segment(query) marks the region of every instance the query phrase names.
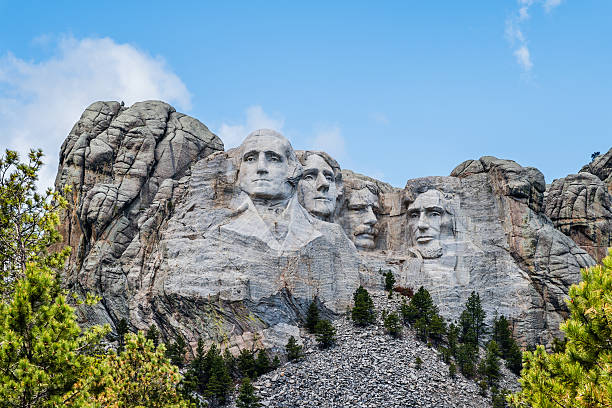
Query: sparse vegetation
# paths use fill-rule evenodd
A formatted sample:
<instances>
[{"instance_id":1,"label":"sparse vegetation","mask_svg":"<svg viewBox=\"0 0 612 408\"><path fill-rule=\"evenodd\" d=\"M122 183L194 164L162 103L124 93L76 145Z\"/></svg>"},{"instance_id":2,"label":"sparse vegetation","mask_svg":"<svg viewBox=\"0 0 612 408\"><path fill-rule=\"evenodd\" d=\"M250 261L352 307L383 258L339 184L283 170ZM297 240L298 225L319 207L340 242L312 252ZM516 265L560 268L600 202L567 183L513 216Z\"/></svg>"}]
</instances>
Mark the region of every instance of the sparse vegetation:
<instances>
[{"instance_id":1,"label":"sparse vegetation","mask_svg":"<svg viewBox=\"0 0 612 408\"><path fill-rule=\"evenodd\" d=\"M401 337L402 332L402 328L398 314L395 312L391 312L386 315L384 319L384 326L388 334L396 338Z\"/></svg>"},{"instance_id":2,"label":"sparse vegetation","mask_svg":"<svg viewBox=\"0 0 612 408\"><path fill-rule=\"evenodd\" d=\"M333 345L335 341L336 330L332 323L328 320L319 320L316 326L316 338L320 348L324 349L329 347Z\"/></svg>"},{"instance_id":3,"label":"sparse vegetation","mask_svg":"<svg viewBox=\"0 0 612 408\"><path fill-rule=\"evenodd\" d=\"M367 290L360 286L354 293L354 306L351 312L351 316L356 325L361 326L366 326L375 322L376 314L374 304Z\"/></svg>"},{"instance_id":4,"label":"sparse vegetation","mask_svg":"<svg viewBox=\"0 0 612 408\"><path fill-rule=\"evenodd\" d=\"M315 299L310 304L307 313L306 319L305 326L310 333L313 334L315 333L315 327L319 320L319 310Z\"/></svg>"},{"instance_id":5,"label":"sparse vegetation","mask_svg":"<svg viewBox=\"0 0 612 408\"><path fill-rule=\"evenodd\" d=\"M298 344L294 336L291 336L288 341L287 345L286 346L287 357L289 361L294 361L299 359L302 358L302 346L298 345Z\"/></svg>"}]
</instances>

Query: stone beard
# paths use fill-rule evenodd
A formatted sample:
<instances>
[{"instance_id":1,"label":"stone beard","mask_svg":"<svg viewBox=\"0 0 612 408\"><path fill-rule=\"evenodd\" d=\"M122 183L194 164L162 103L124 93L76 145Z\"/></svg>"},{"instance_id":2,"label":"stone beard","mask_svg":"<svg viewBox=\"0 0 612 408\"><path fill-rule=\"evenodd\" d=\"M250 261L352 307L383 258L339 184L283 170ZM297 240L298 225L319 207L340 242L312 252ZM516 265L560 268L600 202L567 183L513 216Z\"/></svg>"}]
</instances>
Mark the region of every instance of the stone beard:
<instances>
[{"instance_id":1,"label":"stone beard","mask_svg":"<svg viewBox=\"0 0 612 408\"><path fill-rule=\"evenodd\" d=\"M379 202L378 195L373 191L377 191L373 185L371 189L367 186L358 190L352 190L347 198L346 218L348 225L348 230L349 236L358 249L367 250L372 250L375 246L375 239L378 233L375 227L377 220L376 214L379 210Z\"/></svg>"},{"instance_id":2,"label":"stone beard","mask_svg":"<svg viewBox=\"0 0 612 408\"><path fill-rule=\"evenodd\" d=\"M307 211L315 217L324 221L333 221L337 198L341 191L341 184L339 187L338 182L341 182L341 175L339 167L335 161L329 157L325 157L326 153L312 152L303 152L299 155L303 168L303 174L298 186L298 197L300 202Z\"/></svg>"},{"instance_id":3,"label":"stone beard","mask_svg":"<svg viewBox=\"0 0 612 408\"><path fill-rule=\"evenodd\" d=\"M407 210L408 220L408 227L412 248L417 250L424 259L432 259L441 257L443 253L441 241L441 233L443 229L452 228L451 223L451 214L445 209L446 200L440 191L432 189L418 195L414 202L409 205Z\"/></svg>"}]
</instances>

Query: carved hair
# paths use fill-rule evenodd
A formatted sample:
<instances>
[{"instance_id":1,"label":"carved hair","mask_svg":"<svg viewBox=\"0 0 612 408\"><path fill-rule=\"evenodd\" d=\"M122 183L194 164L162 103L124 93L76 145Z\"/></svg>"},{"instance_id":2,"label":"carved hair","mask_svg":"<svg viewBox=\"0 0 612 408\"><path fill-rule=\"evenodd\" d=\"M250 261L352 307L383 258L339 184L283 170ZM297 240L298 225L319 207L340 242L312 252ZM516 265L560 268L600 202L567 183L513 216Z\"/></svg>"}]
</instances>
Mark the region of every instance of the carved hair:
<instances>
[{"instance_id":1,"label":"carved hair","mask_svg":"<svg viewBox=\"0 0 612 408\"><path fill-rule=\"evenodd\" d=\"M305 167L308 157L315 155L320 156L331 168L334 175L334 178L338 193L338 196L342 195L343 189L342 171L338 162L325 152L321 151L307 151L299 150L295 152L298 160Z\"/></svg>"},{"instance_id":2,"label":"carved hair","mask_svg":"<svg viewBox=\"0 0 612 408\"><path fill-rule=\"evenodd\" d=\"M237 158L240 162L244 153L244 147L247 141L264 136L277 138L284 144L284 153L287 160L289 170L287 180L295 189L299 180L301 179L303 170L301 165L289 140L280 133L271 129L258 129L249 134L238 148L239 152Z\"/></svg>"}]
</instances>

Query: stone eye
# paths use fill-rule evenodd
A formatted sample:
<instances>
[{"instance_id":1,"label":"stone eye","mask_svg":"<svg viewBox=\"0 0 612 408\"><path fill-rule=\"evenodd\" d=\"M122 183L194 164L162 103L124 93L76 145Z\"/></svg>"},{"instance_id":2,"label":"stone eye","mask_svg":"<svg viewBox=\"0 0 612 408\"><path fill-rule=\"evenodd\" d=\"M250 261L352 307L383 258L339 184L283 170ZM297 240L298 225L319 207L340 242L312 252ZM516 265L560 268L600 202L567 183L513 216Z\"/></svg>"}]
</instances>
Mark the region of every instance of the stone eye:
<instances>
[{"instance_id":1,"label":"stone eye","mask_svg":"<svg viewBox=\"0 0 612 408\"><path fill-rule=\"evenodd\" d=\"M303 179L306 180L313 180L314 178L315 177L311 174L308 174L304 175Z\"/></svg>"}]
</instances>

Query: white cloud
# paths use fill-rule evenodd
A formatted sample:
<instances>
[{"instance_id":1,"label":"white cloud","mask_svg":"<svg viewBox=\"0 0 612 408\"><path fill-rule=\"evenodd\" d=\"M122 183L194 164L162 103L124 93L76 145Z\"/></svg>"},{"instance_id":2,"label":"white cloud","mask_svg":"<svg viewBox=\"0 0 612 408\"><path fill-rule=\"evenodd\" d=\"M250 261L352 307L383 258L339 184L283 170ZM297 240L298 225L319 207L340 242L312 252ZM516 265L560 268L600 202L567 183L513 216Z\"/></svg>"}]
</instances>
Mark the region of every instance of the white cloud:
<instances>
[{"instance_id":1,"label":"white cloud","mask_svg":"<svg viewBox=\"0 0 612 408\"><path fill-rule=\"evenodd\" d=\"M370 115L371 119L378 123L384 125L388 125L390 122L389 118L383 113L377 112L375 112Z\"/></svg>"},{"instance_id":2,"label":"white cloud","mask_svg":"<svg viewBox=\"0 0 612 408\"><path fill-rule=\"evenodd\" d=\"M549 12L554 8L558 6L562 3L562 0L546 0L544 4L544 9L545 7L546 12Z\"/></svg>"},{"instance_id":3,"label":"white cloud","mask_svg":"<svg viewBox=\"0 0 612 408\"><path fill-rule=\"evenodd\" d=\"M226 149L232 148L238 146L250 132L259 129L266 128L275 130L281 132L284 125L284 120L281 116L272 117L265 113L262 107L257 104L246 109L246 116L245 123L232 125L225 123L221 125L217 133L223 142Z\"/></svg>"},{"instance_id":4,"label":"white cloud","mask_svg":"<svg viewBox=\"0 0 612 408\"><path fill-rule=\"evenodd\" d=\"M312 142L312 150L320 150L326 152L340 162L347 158L345 147L345 141L339 126L331 126L329 127L321 127L315 132L315 136Z\"/></svg>"},{"instance_id":5,"label":"white cloud","mask_svg":"<svg viewBox=\"0 0 612 408\"><path fill-rule=\"evenodd\" d=\"M190 110L190 95L181 79L169 69L162 58L151 56L129 44L119 44L108 38L87 38L79 40L69 36L56 42L45 36L34 39L34 44L56 47L53 57L42 61L26 61L10 53L0 58L0 140L4 146L21 151L22 157L31 148L43 148L47 163L40 176L40 187L52 186L57 168L59 148L73 125L87 106L96 100L113 100L124 101L128 105L140 100L159 99L175 104L178 109Z\"/></svg>"},{"instance_id":6,"label":"white cloud","mask_svg":"<svg viewBox=\"0 0 612 408\"><path fill-rule=\"evenodd\" d=\"M529 50L526 45L523 45L515 51L514 54L519 64L525 72L529 72L533 66L533 64L531 61Z\"/></svg>"}]
</instances>

